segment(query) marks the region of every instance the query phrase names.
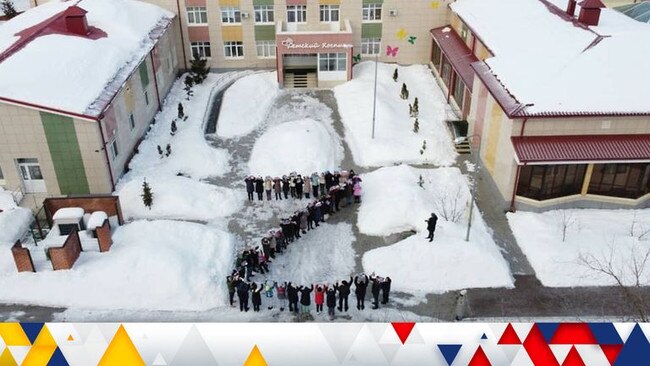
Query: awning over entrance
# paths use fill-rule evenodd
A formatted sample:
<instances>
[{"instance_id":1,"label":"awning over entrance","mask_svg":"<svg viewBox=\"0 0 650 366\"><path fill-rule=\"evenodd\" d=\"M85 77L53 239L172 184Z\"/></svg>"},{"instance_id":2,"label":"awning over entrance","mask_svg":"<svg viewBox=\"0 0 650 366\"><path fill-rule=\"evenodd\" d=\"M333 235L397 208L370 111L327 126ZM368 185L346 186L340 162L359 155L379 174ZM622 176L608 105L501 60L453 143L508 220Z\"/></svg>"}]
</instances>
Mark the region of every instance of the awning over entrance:
<instances>
[{"instance_id":1,"label":"awning over entrance","mask_svg":"<svg viewBox=\"0 0 650 366\"><path fill-rule=\"evenodd\" d=\"M459 75L468 89L472 90L474 75L474 71L470 64L479 60L472 52L459 35L449 26L445 27L437 28L430 31L433 38L440 47L445 56Z\"/></svg>"},{"instance_id":2,"label":"awning over entrance","mask_svg":"<svg viewBox=\"0 0 650 366\"><path fill-rule=\"evenodd\" d=\"M568 136L528 136L520 137L516 136L510 137L519 163L536 163L606 161L625 161L629 162L640 161L650 161L650 135L590 135Z\"/></svg>"}]
</instances>

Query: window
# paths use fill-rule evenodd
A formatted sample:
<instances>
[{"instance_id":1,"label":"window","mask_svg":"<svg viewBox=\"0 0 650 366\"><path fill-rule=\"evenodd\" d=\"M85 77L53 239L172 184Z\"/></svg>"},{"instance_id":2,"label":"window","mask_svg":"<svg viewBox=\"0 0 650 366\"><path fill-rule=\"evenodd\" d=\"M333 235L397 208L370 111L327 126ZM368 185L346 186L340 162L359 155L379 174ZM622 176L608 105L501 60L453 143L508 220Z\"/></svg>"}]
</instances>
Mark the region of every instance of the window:
<instances>
[{"instance_id":1,"label":"window","mask_svg":"<svg viewBox=\"0 0 650 366\"><path fill-rule=\"evenodd\" d=\"M257 56L261 58L275 58L276 56L276 45L275 41L257 41L256 44L257 52Z\"/></svg>"},{"instance_id":2,"label":"window","mask_svg":"<svg viewBox=\"0 0 650 366\"><path fill-rule=\"evenodd\" d=\"M363 21L381 21L382 9L382 4L380 3L372 3L370 4L364 4L362 10L363 17Z\"/></svg>"},{"instance_id":3,"label":"window","mask_svg":"<svg viewBox=\"0 0 650 366\"><path fill-rule=\"evenodd\" d=\"M454 101L455 99L457 105L462 109L464 96L465 86L461 78L458 74L454 72L454 86L453 93Z\"/></svg>"},{"instance_id":4,"label":"window","mask_svg":"<svg viewBox=\"0 0 650 366\"><path fill-rule=\"evenodd\" d=\"M259 5L254 7L255 15L255 23L274 23L274 7L271 5Z\"/></svg>"},{"instance_id":5,"label":"window","mask_svg":"<svg viewBox=\"0 0 650 366\"><path fill-rule=\"evenodd\" d=\"M117 138L111 142L109 147L110 153L112 160L115 160L117 157L119 153L118 148Z\"/></svg>"},{"instance_id":6,"label":"window","mask_svg":"<svg viewBox=\"0 0 650 366\"><path fill-rule=\"evenodd\" d=\"M228 42L224 42L224 56L227 58L237 58L244 57L243 43L240 41L226 41Z\"/></svg>"},{"instance_id":7,"label":"window","mask_svg":"<svg viewBox=\"0 0 650 366\"><path fill-rule=\"evenodd\" d=\"M211 53L210 42L192 42L191 44L191 48L192 54L194 58L209 58L211 57Z\"/></svg>"},{"instance_id":8,"label":"window","mask_svg":"<svg viewBox=\"0 0 650 366\"><path fill-rule=\"evenodd\" d=\"M207 11L206 7L187 7L187 18L188 24L207 24Z\"/></svg>"},{"instance_id":9,"label":"window","mask_svg":"<svg viewBox=\"0 0 650 366\"><path fill-rule=\"evenodd\" d=\"M320 71L346 71L346 53L323 53L319 54L320 62Z\"/></svg>"},{"instance_id":10,"label":"window","mask_svg":"<svg viewBox=\"0 0 650 366\"><path fill-rule=\"evenodd\" d=\"M135 125L134 116L132 112L129 116L129 124L132 131L135 127Z\"/></svg>"},{"instance_id":11,"label":"window","mask_svg":"<svg viewBox=\"0 0 650 366\"><path fill-rule=\"evenodd\" d=\"M650 164L645 163L637 164L595 164L587 193L635 199L640 197L650 192Z\"/></svg>"},{"instance_id":12,"label":"window","mask_svg":"<svg viewBox=\"0 0 650 366\"><path fill-rule=\"evenodd\" d=\"M432 48L432 54L431 61L438 72L440 72L440 67L442 56L442 52L440 48L436 42L434 40Z\"/></svg>"},{"instance_id":13,"label":"window","mask_svg":"<svg viewBox=\"0 0 650 366\"><path fill-rule=\"evenodd\" d=\"M146 105L149 105L149 102L148 91L145 91L144 94L145 101Z\"/></svg>"},{"instance_id":14,"label":"window","mask_svg":"<svg viewBox=\"0 0 650 366\"><path fill-rule=\"evenodd\" d=\"M241 23L241 12L239 8L231 7L223 7L221 10L222 23L227 23L232 24Z\"/></svg>"},{"instance_id":15,"label":"window","mask_svg":"<svg viewBox=\"0 0 650 366\"><path fill-rule=\"evenodd\" d=\"M519 182L517 188L517 195L538 200L542 200L577 194L581 193L585 173L586 169L586 165L529 165L521 167Z\"/></svg>"},{"instance_id":16,"label":"window","mask_svg":"<svg viewBox=\"0 0 650 366\"><path fill-rule=\"evenodd\" d=\"M335 22L339 21L339 5L320 5L320 21L323 22Z\"/></svg>"},{"instance_id":17,"label":"window","mask_svg":"<svg viewBox=\"0 0 650 366\"><path fill-rule=\"evenodd\" d=\"M306 5L287 5L287 22L292 23L302 23L306 22L307 12Z\"/></svg>"},{"instance_id":18,"label":"window","mask_svg":"<svg viewBox=\"0 0 650 366\"><path fill-rule=\"evenodd\" d=\"M447 59L447 58L443 56L442 61L441 72L441 76L444 84L449 88L451 88L451 82L452 68L450 63Z\"/></svg>"},{"instance_id":19,"label":"window","mask_svg":"<svg viewBox=\"0 0 650 366\"><path fill-rule=\"evenodd\" d=\"M461 33L460 35L462 39L466 42L467 42L468 32L468 30L464 23L462 24L461 25Z\"/></svg>"},{"instance_id":20,"label":"window","mask_svg":"<svg viewBox=\"0 0 650 366\"><path fill-rule=\"evenodd\" d=\"M380 53L380 49L381 39L379 38L362 38L361 45L361 54L366 55L376 55Z\"/></svg>"}]
</instances>

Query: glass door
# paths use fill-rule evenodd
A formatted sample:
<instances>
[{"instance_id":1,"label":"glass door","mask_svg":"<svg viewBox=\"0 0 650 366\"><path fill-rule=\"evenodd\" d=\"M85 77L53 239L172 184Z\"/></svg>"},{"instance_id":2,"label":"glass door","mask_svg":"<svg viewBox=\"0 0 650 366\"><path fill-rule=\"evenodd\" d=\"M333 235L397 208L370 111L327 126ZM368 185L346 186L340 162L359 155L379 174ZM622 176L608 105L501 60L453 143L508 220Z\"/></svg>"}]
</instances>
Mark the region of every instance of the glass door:
<instances>
[{"instance_id":1,"label":"glass door","mask_svg":"<svg viewBox=\"0 0 650 366\"><path fill-rule=\"evenodd\" d=\"M24 188L26 193L31 193L46 192L46 188L38 160L34 158L24 158L22 159L17 159L18 168L22 179Z\"/></svg>"}]
</instances>

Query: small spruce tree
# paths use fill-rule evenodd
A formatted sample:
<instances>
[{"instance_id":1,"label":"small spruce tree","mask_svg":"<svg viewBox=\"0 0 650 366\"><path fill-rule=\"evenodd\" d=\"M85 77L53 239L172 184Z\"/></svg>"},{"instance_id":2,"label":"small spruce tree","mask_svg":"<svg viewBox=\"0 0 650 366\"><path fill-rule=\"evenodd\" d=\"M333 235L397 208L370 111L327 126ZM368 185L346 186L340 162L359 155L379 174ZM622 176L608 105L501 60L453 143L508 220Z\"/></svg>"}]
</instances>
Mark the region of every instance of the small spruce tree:
<instances>
[{"instance_id":1,"label":"small spruce tree","mask_svg":"<svg viewBox=\"0 0 650 366\"><path fill-rule=\"evenodd\" d=\"M191 61L191 68L190 66L192 76L196 85L201 84L207 77L209 72L209 68L207 66L207 59L203 58L194 57Z\"/></svg>"},{"instance_id":2,"label":"small spruce tree","mask_svg":"<svg viewBox=\"0 0 650 366\"><path fill-rule=\"evenodd\" d=\"M419 121L417 117L416 116L413 127L413 131L414 133L418 133L419 131Z\"/></svg>"},{"instance_id":3,"label":"small spruce tree","mask_svg":"<svg viewBox=\"0 0 650 366\"><path fill-rule=\"evenodd\" d=\"M163 159L164 155L163 151L160 145L157 145L157 149L161 159L162 157Z\"/></svg>"},{"instance_id":4,"label":"small spruce tree","mask_svg":"<svg viewBox=\"0 0 650 366\"><path fill-rule=\"evenodd\" d=\"M400 93L401 98L405 100L408 99L409 95L409 92L407 87L405 83L403 83L401 90L401 95Z\"/></svg>"},{"instance_id":5,"label":"small spruce tree","mask_svg":"<svg viewBox=\"0 0 650 366\"><path fill-rule=\"evenodd\" d=\"M409 103L409 116L412 117L413 117L413 113L414 109L413 110L413 105Z\"/></svg>"},{"instance_id":6,"label":"small spruce tree","mask_svg":"<svg viewBox=\"0 0 650 366\"><path fill-rule=\"evenodd\" d=\"M420 173L419 177L418 184L421 188L425 188L423 187L424 181L422 176Z\"/></svg>"},{"instance_id":7,"label":"small spruce tree","mask_svg":"<svg viewBox=\"0 0 650 366\"><path fill-rule=\"evenodd\" d=\"M417 97L416 96L412 107L412 117L416 117L416 119L419 115L419 102Z\"/></svg>"},{"instance_id":8,"label":"small spruce tree","mask_svg":"<svg viewBox=\"0 0 650 366\"><path fill-rule=\"evenodd\" d=\"M184 83L184 89L183 89L186 93L186 100L190 100L190 99L193 95L192 87L194 86L194 80L192 76L188 74L185 78Z\"/></svg>"},{"instance_id":9,"label":"small spruce tree","mask_svg":"<svg viewBox=\"0 0 650 366\"><path fill-rule=\"evenodd\" d=\"M15 8L12 0L4 0L0 1L0 11L2 11L8 19L10 19L14 17L18 14Z\"/></svg>"},{"instance_id":10,"label":"small spruce tree","mask_svg":"<svg viewBox=\"0 0 650 366\"><path fill-rule=\"evenodd\" d=\"M184 108L182 104L182 103L179 102L178 105L178 119L181 120L185 121L187 118L187 117L184 112Z\"/></svg>"},{"instance_id":11,"label":"small spruce tree","mask_svg":"<svg viewBox=\"0 0 650 366\"><path fill-rule=\"evenodd\" d=\"M153 204L153 193L151 188L145 178L143 181L142 189L142 193L141 198L142 196L143 203L150 211Z\"/></svg>"},{"instance_id":12,"label":"small spruce tree","mask_svg":"<svg viewBox=\"0 0 650 366\"><path fill-rule=\"evenodd\" d=\"M166 152L165 156L168 157L170 156L172 151L171 150L171 146L172 145L168 144L166 146Z\"/></svg>"},{"instance_id":13,"label":"small spruce tree","mask_svg":"<svg viewBox=\"0 0 650 366\"><path fill-rule=\"evenodd\" d=\"M176 121L177 120L173 120L171 123L171 131L170 133L173 137L174 136L177 130Z\"/></svg>"},{"instance_id":14,"label":"small spruce tree","mask_svg":"<svg viewBox=\"0 0 650 366\"><path fill-rule=\"evenodd\" d=\"M396 81L397 83L399 75L398 72L398 68L395 68L393 75L393 79L395 83Z\"/></svg>"}]
</instances>

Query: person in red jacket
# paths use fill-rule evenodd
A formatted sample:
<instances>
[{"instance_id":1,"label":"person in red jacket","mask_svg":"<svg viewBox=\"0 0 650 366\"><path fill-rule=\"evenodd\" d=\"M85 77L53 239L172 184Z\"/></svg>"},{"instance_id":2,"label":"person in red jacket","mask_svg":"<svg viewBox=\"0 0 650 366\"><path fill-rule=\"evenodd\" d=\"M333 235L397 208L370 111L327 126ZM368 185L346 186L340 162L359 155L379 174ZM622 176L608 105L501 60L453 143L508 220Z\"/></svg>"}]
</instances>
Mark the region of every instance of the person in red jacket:
<instances>
[{"instance_id":1,"label":"person in red jacket","mask_svg":"<svg viewBox=\"0 0 650 366\"><path fill-rule=\"evenodd\" d=\"M314 294L315 298L316 309L317 313L318 313L323 310L323 306L325 294L326 290L327 290L327 286L316 285L315 296Z\"/></svg>"}]
</instances>

